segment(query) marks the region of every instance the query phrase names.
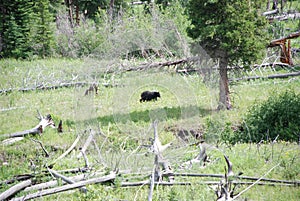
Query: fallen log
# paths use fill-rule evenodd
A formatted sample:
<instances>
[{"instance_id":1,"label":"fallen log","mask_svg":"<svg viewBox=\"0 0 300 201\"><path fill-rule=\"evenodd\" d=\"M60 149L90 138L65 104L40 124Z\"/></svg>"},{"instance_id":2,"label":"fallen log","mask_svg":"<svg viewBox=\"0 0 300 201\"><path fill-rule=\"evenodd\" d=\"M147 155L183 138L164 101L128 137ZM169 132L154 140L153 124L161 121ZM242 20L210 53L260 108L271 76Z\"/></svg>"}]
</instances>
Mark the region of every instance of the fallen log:
<instances>
[{"instance_id":1,"label":"fallen log","mask_svg":"<svg viewBox=\"0 0 300 201\"><path fill-rule=\"evenodd\" d=\"M62 88L77 87L81 87L86 86L92 84L89 82L73 82L69 83L61 83L57 85L49 85L51 86L45 85L40 85L32 87L22 88L15 89L17 88L2 89L0 90L0 94L6 94L10 93L14 91L23 92L27 92L39 90L52 90ZM111 87L119 86L116 84L102 83L103 86L106 87Z\"/></svg>"},{"instance_id":2,"label":"fallen log","mask_svg":"<svg viewBox=\"0 0 300 201\"><path fill-rule=\"evenodd\" d=\"M21 182L17 184L0 194L0 200L5 200L10 197L17 193L26 187L31 185L32 183L33 182L29 179L30 180L26 180Z\"/></svg>"},{"instance_id":3,"label":"fallen log","mask_svg":"<svg viewBox=\"0 0 300 201\"><path fill-rule=\"evenodd\" d=\"M24 189L24 192L35 191L43 190L52 188L58 186L60 183L56 180L52 180L46 182L33 185L28 187ZM75 176L72 176L68 177L68 179L73 181L74 183L88 179L100 177L105 175L105 171L101 171L91 172L90 171L86 174L79 174ZM66 173L66 172L70 173L69 172L68 170L65 170L61 171L56 171L57 173L61 175L60 172ZM61 185L62 184L66 184L69 182L67 182L62 179ZM79 172L87 172L87 170L86 169L82 169L84 170ZM122 174L123 170L118 173ZM73 173L75 173L74 171ZM76 173L78 173L77 171Z\"/></svg>"},{"instance_id":4,"label":"fallen log","mask_svg":"<svg viewBox=\"0 0 300 201\"><path fill-rule=\"evenodd\" d=\"M296 72L295 72L283 74L277 74L266 76L254 76L238 78L233 79L229 79L230 82L234 82L244 80L248 81L258 79L270 79L285 78L297 76L300 76L300 71Z\"/></svg>"},{"instance_id":5,"label":"fallen log","mask_svg":"<svg viewBox=\"0 0 300 201\"><path fill-rule=\"evenodd\" d=\"M30 179L35 176L31 174L22 174L24 175L19 175L15 176L11 179L10 179L3 181L0 182L0 187L4 185L8 185L13 183L17 181L22 181Z\"/></svg>"},{"instance_id":6,"label":"fallen log","mask_svg":"<svg viewBox=\"0 0 300 201\"><path fill-rule=\"evenodd\" d=\"M6 145L5 146L13 144L24 139L24 137L15 137L13 138L9 138L2 141L2 145Z\"/></svg>"},{"instance_id":7,"label":"fallen log","mask_svg":"<svg viewBox=\"0 0 300 201\"><path fill-rule=\"evenodd\" d=\"M127 68L126 67L123 71L127 72L132 71L138 71L151 69L156 68L168 67L173 66L184 64L192 62L200 61L198 60L201 58L197 57L188 57L190 58L186 58L173 61L158 62L154 62L142 64L139 66ZM112 73L111 71L108 73Z\"/></svg>"},{"instance_id":8,"label":"fallen log","mask_svg":"<svg viewBox=\"0 0 300 201\"><path fill-rule=\"evenodd\" d=\"M37 86L24 88L14 89L15 88L5 89L0 90L0 94L5 94L13 92L11 91L26 92L38 90L49 90L61 88L70 87L78 87L85 86L91 83L85 82L77 82L73 83L61 83L57 85L47 86L42 84Z\"/></svg>"},{"instance_id":9,"label":"fallen log","mask_svg":"<svg viewBox=\"0 0 300 201\"><path fill-rule=\"evenodd\" d=\"M237 179L245 180L256 181L259 179L260 179L260 181L275 183L289 184L291 185L300 186L300 181L298 180L293 181L287 180L280 180L276 179L262 178L261 179L257 177L245 176L236 176ZM176 177L182 176L180 177L203 177L220 178L224 178L224 174L208 174L190 173L174 173L172 174Z\"/></svg>"},{"instance_id":10,"label":"fallen log","mask_svg":"<svg viewBox=\"0 0 300 201\"><path fill-rule=\"evenodd\" d=\"M279 13L279 10L278 9L274 9L276 10L267 11L262 14L264 16L273 15Z\"/></svg>"},{"instance_id":11,"label":"fallen log","mask_svg":"<svg viewBox=\"0 0 300 201\"><path fill-rule=\"evenodd\" d=\"M105 182L114 180L116 178L116 174L115 172L111 172L110 174L99 178L95 178L84 181L77 182L73 184L69 184L62 186L50 189L44 190L31 194L12 199L12 201L23 201L41 197L58 193L71 190L78 188L84 187L84 186L92 184L104 183Z\"/></svg>"},{"instance_id":12,"label":"fallen log","mask_svg":"<svg viewBox=\"0 0 300 201\"><path fill-rule=\"evenodd\" d=\"M163 181L159 182L154 182L155 187L156 186L158 185L165 186L180 186L199 185L216 185L220 184L220 181L211 181L193 182L168 182ZM276 183L262 182L251 182L233 181L232 184L239 185L250 185L257 184L255 185L276 186L295 186L291 184ZM151 182L148 180L144 180L146 181L130 182L123 182L121 183L121 187L136 187L140 186L151 185Z\"/></svg>"},{"instance_id":13,"label":"fallen log","mask_svg":"<svg viewBox=\"0 0 300 201\"><path fill-rule=\"evenodd\" d=\"M52 170L48 168L48 171L57 178L60 178L64 181L70 184L74 184L76 182L71 179L61 174L54 170ZM86 193L87 191L86 187L85 186L80 188L81 192Z\"/></svg>"},{"instance_id":14,"label":"fallen log","mask_svg":"<svg viewBox=\"0 0 300 201\"><path fill-rule=\"evenodd\" d=\"M266 18L271 22L276 21L274 20L281 21L282 21L290 19L296 20L300 18L300 14L299 12L297 13L288 13L280 15L274 16L270 16Z\"/></svg>"},{"instance_id":15,"label":"fallen log","mask_svg":"<svg viewBox=\"0 0 300 201\"><path fill-rule=\"evenodd\" d=\"M55 124L50 114L49 114L45 117L41 117L38 125L31 129L18 132L9 134L6 134L0 135L0 137L12 138L17 137L24 137L26 135L31 134L35 135L36 134L42 134L46 127L51 126L49 127L55 128Z\"/></svg>"}]
</instances>

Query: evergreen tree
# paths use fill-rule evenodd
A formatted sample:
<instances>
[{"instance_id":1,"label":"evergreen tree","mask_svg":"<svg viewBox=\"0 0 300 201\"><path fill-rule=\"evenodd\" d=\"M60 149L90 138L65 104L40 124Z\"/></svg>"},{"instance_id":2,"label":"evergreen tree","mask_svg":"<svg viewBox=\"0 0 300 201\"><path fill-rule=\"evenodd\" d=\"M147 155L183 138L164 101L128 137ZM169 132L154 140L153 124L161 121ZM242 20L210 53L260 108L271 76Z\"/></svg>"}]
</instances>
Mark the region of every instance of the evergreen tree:
<instances>
[{"instance_id":1,"label":"evergreen tree","mask_svg":"<svg viewBox=\"0 0 300 201\"><path fill-rule=\"evenodd\" d=\"M33 49L37 52L34 52L38 55L43 57L51 55L52 52L51 52L53 48L55 43L54 40L53 32L51 28L51 24L54 20L54 16L50 13L49 8L49 4L50 4L49 0L37 0L34 7L35 15L34 22L35 22L33 27L31 31L32 35L36 35L35 36L31 42Z\"/></svg>"},{"instance_id":2,"label":"evergreen tree","mask_svg":"<svg viewBox=\"0 0 300 201\"><path fill-rule=\"evenodd\" d=\"M214 58L219 59L220 71L220 85L219 108L225 108L229 109L232 107L229 94L229 86L227 74L227 65L248 65L259 57L259 53L261 49L265 48L267 32L266 29L266 21L260 14L262 4L262 0L194 0L190 0L188 7L188 12L192 25L188 32L191 37L198 40L203 48Z\"/></svg>"},{"instance_id":3,"label":"evergreen tree","mask_svg":"<svg viewBox=\"0 0 300 201\"><path fill-rule=\"evenodd\" d=\"M32 49L30 46L30 37L31 39L30 31L33 13L33 2L29 0L13 0L6 3L5 6L6 13L5 11L4 18L7 20L3 24L2 28L3 38L3 56L8 57L21 58L25 58L29 57L32 53Z\"/></svg>"}]
</instances>

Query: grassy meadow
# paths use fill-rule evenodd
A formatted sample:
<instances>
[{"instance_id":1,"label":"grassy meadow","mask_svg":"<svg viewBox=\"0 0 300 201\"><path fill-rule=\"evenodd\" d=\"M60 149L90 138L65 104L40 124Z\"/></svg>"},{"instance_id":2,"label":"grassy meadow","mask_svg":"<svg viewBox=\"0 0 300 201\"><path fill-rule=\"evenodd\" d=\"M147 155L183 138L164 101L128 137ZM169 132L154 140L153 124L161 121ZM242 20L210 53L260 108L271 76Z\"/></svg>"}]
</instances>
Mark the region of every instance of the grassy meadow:
<instances>
[{"instance_id":1,"label":"grassy meadow","mask_svg":"<svg viewBox=\"0 0 300 201\"><path fill-rule=\"evenodd\" d=\"M89 59L49 59L32 61L0 60L0 90L11 89L12 91L0 94L0 139L5 140L1 135L30 129L38 124L37 111L44 115L51 114L56 124L62 119L64 133L57 133L56 129L47 128L41 136L27 136L21 141L11 145L0 145L0 182L21 174L35 174L37 183L53 179L50 175L41 177L41 175L47 165L54 161L71 146L77 136L81 136L76 148L64 158L56 162L53 169L58 170L84 167L86 161L76 156L90 134L90 129L95 131L93 142L86 150L90 165L94 170L106 172L117 169L128 173L120 174L114 184L92 185L87 186L88 191L85 195L78 190L69 191L40 198L42 200L147 200L149 186L127 187L119 187L121 182L133 179L137 181L148 179L153 167L154 158L144 145L150 145L149 138L153 137L152 121L159 120L158 131L162 144L173 143L163 154L170 163L175 173L194 173L223 174L226 164L222 154L227 155L232 163L234 172L243 172L244 176L260 177L276 166L266 177L281 180L300 180L300 146L295 143L277 141L276 143L266 142L259 144L238 144L232 145L224 141L225 135L238 128L251 104L265 100L274 93L280 93L288 89L292 89L300 94L300 77L292 77L284 79L260 79L248 81L231 82L231 95L234 108L229 111L217 111L218 97L218 81L216 77L217 72L213 72L209 80L205 80L205 75L199 74L182 75L174 73L172 69L126 72L117 70L131 64L109 61L100 61ZM216 195L210 186L202 184L206 181L221 181L217 178L185 177L175 177L176 182L191 182L191 185L175 186L155 186L153 200L216 200ZM300 200L300 187L277 185L256 185L241 195L241 200ZM197 156L200 148L194 144L200 141L189 134L184 141L178 134L181 130L195 131L204 138L207 145L207 152L210 162L203 166L195 164L189 169L181 168L181 164ZM98 83L98 94L83 95L88 85L77 87L65 87L48 90L35 90L24 92L18 90L42 85L49 86L75 82ZM140 95L143 90L158 90L162 97L154 102L139 103ZM248 72L247 76L286 72L290 69L265 69ZM45 157L40 146L30 138L38 139L50 153L50 157ZM12 184L8 185L1 183L0 193L9 188ZM236 191L240 192L248 186L242 185ZM108 69L115 69L114 73L108 73ZM16 197L26 194L21 191ZM230 78L236 78L233 73ZM32 160L36 167L31 165Z\"/></svg>"}]
</instances>

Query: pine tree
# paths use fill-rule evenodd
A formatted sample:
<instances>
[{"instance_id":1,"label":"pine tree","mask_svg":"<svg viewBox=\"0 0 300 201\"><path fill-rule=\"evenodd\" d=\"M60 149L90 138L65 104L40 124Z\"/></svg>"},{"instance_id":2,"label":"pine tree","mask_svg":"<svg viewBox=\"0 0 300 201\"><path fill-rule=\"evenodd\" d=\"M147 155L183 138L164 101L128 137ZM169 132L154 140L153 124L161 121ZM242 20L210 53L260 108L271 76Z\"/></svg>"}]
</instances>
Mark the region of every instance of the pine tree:
<instances>
[{"instance_id":1,"label":"pine tree","mask_svg":"<svg viewBox=\"0 0 300 201\"><path fill-rule=\"evenodd\" d=\"M263 1L255 0L190 0L188 7L188 12L193 26L188 31L189 35L193 38L198 40L203 48L211 55L211 57L219 59L220 71L220 93L219 108L225 108L229 109L232 107L229 94L229 84L227 74L227 65L248 65L257 59L261 50L266 47L267 42L266 38L267 34L266 27L266 21L260 12Z\"/></svg>"},{"instance_id":2,"label":"pine tree","mask_svg":"<svg viewBox=\"0 0 300 201\"><path fill-rule=\"evenodd\" d=\"M35 3L34 9L35 13L34 22L34 26L32 27L31 34L35 36L31 42L33 48L36 54L42 57L48 56L51 55L55 43L54 41L54 37L53 32L51 28L51 24L54 20L54 16L50 13L49 8L49 4L50 4L49 0L37 0Z\"/></svg>"},{"instance_id":3,"label":"pine tree","mask_svg":"<svg viewBox=\"0 0 300 201\"><path fill-rule=\"evenodd\" d=\"M33 12L33 2L29 0L13 0L6 3L6 11L4 16L6 20L3 24L2 28L3 38L3 56L7 57L22 58L28 58L32 53L32 49L30 46L30 29L32 20Z\"/></svg>"}]
</instances>

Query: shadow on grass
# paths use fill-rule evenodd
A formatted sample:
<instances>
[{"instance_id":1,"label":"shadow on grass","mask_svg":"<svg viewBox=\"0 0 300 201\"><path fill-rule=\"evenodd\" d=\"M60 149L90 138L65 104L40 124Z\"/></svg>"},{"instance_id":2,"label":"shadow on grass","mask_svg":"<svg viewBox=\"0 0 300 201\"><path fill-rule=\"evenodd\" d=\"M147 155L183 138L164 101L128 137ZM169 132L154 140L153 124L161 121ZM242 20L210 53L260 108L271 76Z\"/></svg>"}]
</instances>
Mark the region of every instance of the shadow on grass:
<instances>
[{"instance_id":1,"label":"shadow on grass","mask_svg":"<svg viewBox=\"0 0 300 201\"><path fill-rule=\"evenodd\" d=\"M190 118L195 117L202 117L210 114L214 112L216 110L213 110L201 108L197 106L189 106L185 107L166 107L149 110L139 111L135 111L131 112L128 114L123 114L119 113L111 115L99 117L97 119L98 122L101 122L101 125L105 126L109 124L110 123L125 123L129 121L131 121L135 123L140 122L148 122L152 121L156 119L163 121L169 119L177 120Z\"/></svg>"}]
</instances>

